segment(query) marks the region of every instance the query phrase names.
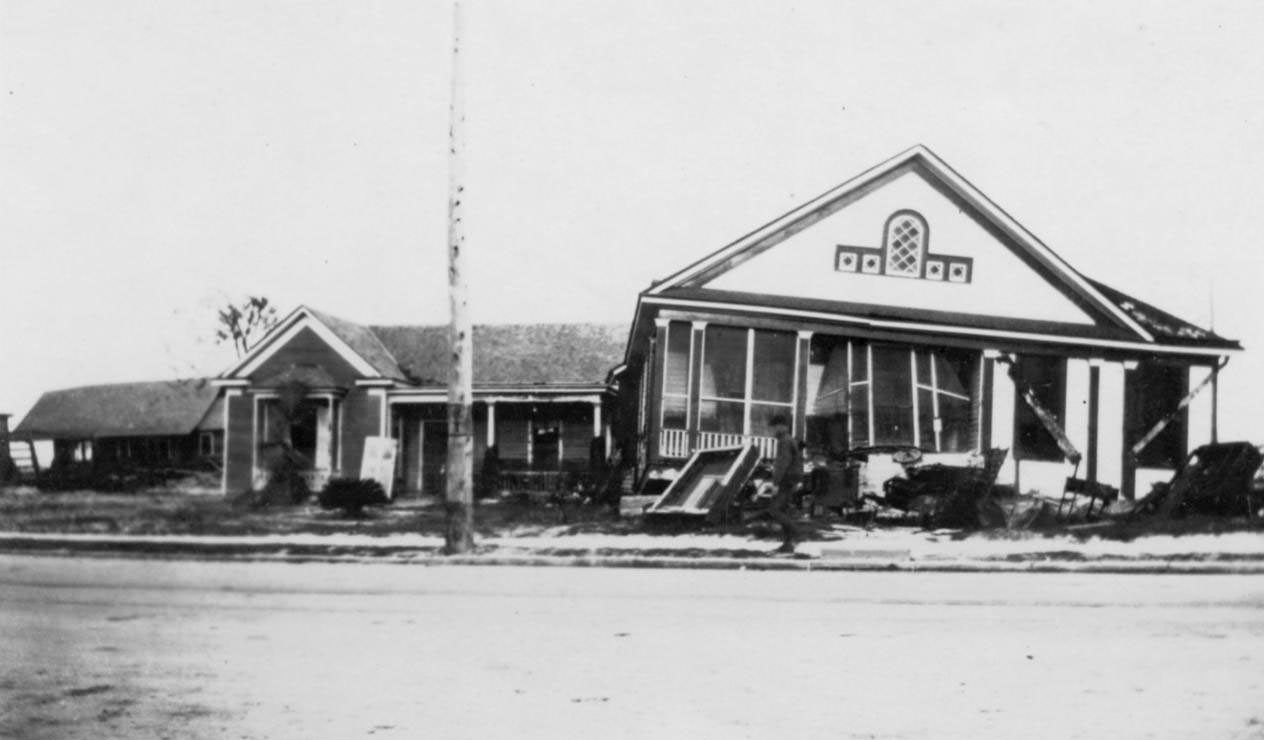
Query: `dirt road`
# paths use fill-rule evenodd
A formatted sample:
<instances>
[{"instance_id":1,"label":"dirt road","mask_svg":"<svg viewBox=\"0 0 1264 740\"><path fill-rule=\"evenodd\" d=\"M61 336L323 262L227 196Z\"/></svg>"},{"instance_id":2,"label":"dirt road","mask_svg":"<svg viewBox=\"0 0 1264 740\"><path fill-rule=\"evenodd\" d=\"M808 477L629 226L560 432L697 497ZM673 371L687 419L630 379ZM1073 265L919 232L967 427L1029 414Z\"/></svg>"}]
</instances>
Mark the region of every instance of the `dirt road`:
<instances>
[{"instance_id":1,"label":"dirt road","mask_svg":"<svg viewBox=\"0 0 1264 740\"><path fill-rule=\"evenodd\" d=\"M0 736L25 738L686 737L707 738L1264 737L1264 580L1258 577L656 571L186 562L0 556Z\"/></svg>"}]
</instances>

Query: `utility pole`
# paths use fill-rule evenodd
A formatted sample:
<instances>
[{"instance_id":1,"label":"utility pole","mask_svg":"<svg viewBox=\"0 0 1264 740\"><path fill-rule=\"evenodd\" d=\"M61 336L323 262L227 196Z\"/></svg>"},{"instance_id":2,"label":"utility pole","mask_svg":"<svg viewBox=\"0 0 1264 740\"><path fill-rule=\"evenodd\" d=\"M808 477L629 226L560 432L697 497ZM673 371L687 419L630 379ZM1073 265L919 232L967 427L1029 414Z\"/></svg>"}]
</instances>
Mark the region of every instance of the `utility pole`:
<instances>
[{"instance_id":1,"label":"utility pole","mask_svg":"<svg viewBox=\"0 0 1264 740\"><path fill-rule=\"evenodd\" d=\"M473 511L472 479L473 437L472 408L472 327L468 311L468 294L463 270L465 235L463 220L463 134L464 120L461 47L462 19L460 0L453 0L453 42L449 142L449 218L448 241L450 310L450 358L448 400L448 448L446 472L446 513L445 554L465 553L472 549Z\"/></svg>"}]
</instances>

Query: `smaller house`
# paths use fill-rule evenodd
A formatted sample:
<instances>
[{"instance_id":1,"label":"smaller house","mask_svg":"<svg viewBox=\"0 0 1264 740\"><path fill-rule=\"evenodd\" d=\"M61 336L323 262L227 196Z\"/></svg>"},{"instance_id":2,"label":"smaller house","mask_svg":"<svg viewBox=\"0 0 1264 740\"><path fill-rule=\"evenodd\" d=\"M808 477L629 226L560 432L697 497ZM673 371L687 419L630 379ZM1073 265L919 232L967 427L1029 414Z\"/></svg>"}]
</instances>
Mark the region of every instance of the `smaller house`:
<instances>
[{"instance_id":1,"label":"smaller house","mask_svg":"<svg viewBox=\"0 0 1264 740\"><path fill-rule=\"evenodd\" d=\"M223 435L223 412L218 390L205 377L176 380L93 385L45 392L12 432L15 440L51 440L53 444L52 468L76 462L92 462L95 467L200 467L214 464L222 453Z\"/></svg>"},{"instance_id":2,"label":"smaller house","mask_svg":"<svg viewBox=\"0 0 1264 740\"><path fill-rule=\"evenodd\" d=\"M449 346L447 325L366 326L303 306L286 316L236 364L213 382L224 390L227 433L224 460L224 491L237 492L265 483L270 458L287 449L304 462L308 484L317 489L332 477L359 476L367 438L396 439L397 449L394 492L440 494L444 489L448 442L447 391ZM473 330L473 365L474 471L484 471L490 454L498 477L527 481L550 489L562 479L588 476L598 454L603 461L610 445L608 404L612 399L606 376L623 356L626 327L589 324L476 325Z\"/></svg>"}]
</instances>

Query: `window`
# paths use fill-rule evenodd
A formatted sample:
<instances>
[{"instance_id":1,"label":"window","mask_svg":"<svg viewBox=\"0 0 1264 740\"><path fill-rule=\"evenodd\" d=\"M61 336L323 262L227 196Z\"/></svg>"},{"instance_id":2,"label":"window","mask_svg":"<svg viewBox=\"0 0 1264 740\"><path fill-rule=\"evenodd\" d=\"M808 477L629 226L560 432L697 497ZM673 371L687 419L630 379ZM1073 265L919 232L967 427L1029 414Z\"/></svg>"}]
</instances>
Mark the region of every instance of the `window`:
<instances>
[{"instance_id":1,"label":"window","mask_svg":"<svg viewBox=\"0 0 1264 740\"><path fill-rule=\"evenodd\" d=\"M662 401L662 429L686 429L689 396L690 392L689 372L691 356L691 338L692 330L690 324L685 322L671 322L668 326L667 331Z\"/></svg>"},{"instance_id":2,"label":"window","mask_svg":"<svg viewBox=\"0 0 1264 740\"><path fill-rule=\"evenodd\" d=\"M1133 431L1128 441L1129 445L1136 443L1158 423L1174 411L1187 392L1187 367L1149 362L1141 362L1128 380L1136 389L1130 394L1135 404ZM1137 456L1138 466L1173 468L1178 467L1188 453L1186 449L1188 409L1183 409Z\"/></svg>"},{"instance_id":3,"label":"window","mask_svg":"<svg viewBox=\"0 0 1264 740\"><path fill-rule=\"evenodd\" d=\"M814 337L813 363L821 365L814 395L809 397L809 434L815 433L814 441L835 450L878 445L914 445L928 451L963 452L974 448L976 404L971 389L975 388L980 358L979 352L946 348L916 348L898 345L873 344L830 337Z\"/></svg>"},{"instance_id":4,"label":"window","mask_svg":"<svg viewBox=\"0 0 1264 740\"><path fill-rule=\"evenodd\" d=\"M1065 423L1065 400L1066 362L1064 358L1040 356L1025 356L1018 358L1017 367L1019 382L1015 395L1015 459L1061 461L1065 458L1054 436L1047 430L1023 397L1023 387L1030 387L1037 402L1054 416L1060 426Z\"/></svg>"},{"instance_id":5,"label":"window","mask_svg":"<svg viewBox=\"0 0 1264 740\"><path fill-rule=\"evenodd\" d=\"M792 333L710 325L704 331L699 429L705 432L771 436L771 419L778 415L793 418L794 406L796 336Z\"/></svg>"},{"instance_id":6,"label":"window","mask_svg":"<svg viewBox=\"0 0 1264 740\"><path fill-rule=\"evenodd\" d=\"M918 278L922 276L922 265L925 248L927 232L925 221L913 211L899 211L892 216L887 223L885 238L886 258L886 274Z\"/></svg>"}]
</instances>

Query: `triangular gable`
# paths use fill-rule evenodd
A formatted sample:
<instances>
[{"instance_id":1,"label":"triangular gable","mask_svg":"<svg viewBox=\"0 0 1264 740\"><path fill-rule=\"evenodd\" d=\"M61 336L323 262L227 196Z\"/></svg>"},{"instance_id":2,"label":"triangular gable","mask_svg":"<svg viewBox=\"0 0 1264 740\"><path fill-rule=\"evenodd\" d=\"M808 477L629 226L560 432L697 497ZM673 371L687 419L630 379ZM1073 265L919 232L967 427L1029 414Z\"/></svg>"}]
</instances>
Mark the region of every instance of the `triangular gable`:
<instances>
[{"instance_id":1,"label":"triangular gable","mask_svg":"<svg viewBox=\"0 0 1264 740\"><path fill-rule=\"evenodd\" d=\"M323 315L301 305L279 323L269 332L232 368L221 375L223 379L247 378L303 331L312 331L354 369L366 378L382 378L388 376L359 352L337 331L322 319Z\"/></svg>"},{"instance_id":2,"label":"triangular gable","mask_svg":"<svg viewBox=\"0 0 1264 740\"><path fill-rule=\"evenodd\" d=\"M923 307L973 314L1007 315L1066 324L1104 324L1120 327L1150 343L1154 338L1147 330L929 150L919 145L839 186L667 278L646 292L654 296L679 288L703 288L916 308ZM912 225L925 245L920 261L886 267L884 245L902 234L900 227ZM913 218L895 218L909 212Z\"/></svg>"}]
</instances>

